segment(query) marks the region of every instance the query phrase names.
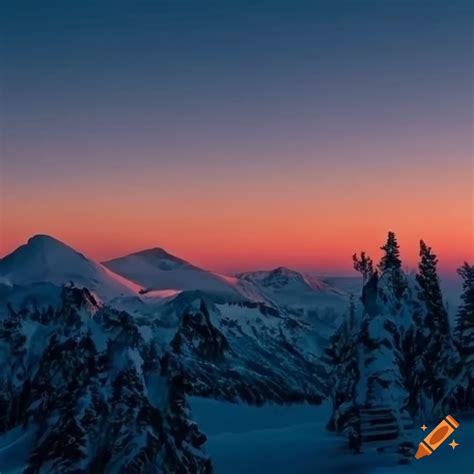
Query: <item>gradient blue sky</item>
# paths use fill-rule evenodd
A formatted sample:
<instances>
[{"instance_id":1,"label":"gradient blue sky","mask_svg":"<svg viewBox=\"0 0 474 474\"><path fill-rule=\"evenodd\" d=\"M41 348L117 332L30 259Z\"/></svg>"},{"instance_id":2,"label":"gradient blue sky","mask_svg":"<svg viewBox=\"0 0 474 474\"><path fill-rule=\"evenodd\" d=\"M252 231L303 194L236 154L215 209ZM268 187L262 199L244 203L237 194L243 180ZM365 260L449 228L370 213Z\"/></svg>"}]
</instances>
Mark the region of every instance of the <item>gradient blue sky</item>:
<instances>
[{"instance_id":1,"label":"gradient blue sky","mask_svg":"<svg viewBox=\"0 0 474 474\"><path fill-rule=\"evenodd\" d=\"M0 5L3 143L1 177L0 255L7 253L34 233L50 233L100 260L142 248L158 245L207 267L228 271L280 264L324 271L350 272L352 251L365 249L375 255L389 228L398 232L408 265L416 264L418 239L423 236L439 253L442 267L451 270L464 259L473 259L472 101L473 97L472 1L343 1L307 2L292 1L56 2L4 2Z\"/></svg>"}]
</instances>

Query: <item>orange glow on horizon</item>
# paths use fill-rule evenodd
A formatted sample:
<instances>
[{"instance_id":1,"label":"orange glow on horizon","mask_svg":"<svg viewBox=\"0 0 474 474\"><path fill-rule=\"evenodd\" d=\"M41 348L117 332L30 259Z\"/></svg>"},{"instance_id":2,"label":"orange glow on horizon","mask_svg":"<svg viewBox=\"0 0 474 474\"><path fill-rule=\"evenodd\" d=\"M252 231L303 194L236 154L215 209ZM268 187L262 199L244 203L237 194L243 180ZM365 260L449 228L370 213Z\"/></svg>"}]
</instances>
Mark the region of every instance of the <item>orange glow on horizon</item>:
<instances>
[{"instance_id":1,"label":"orange glow on horizon","mask_svg":"<svg viewBox=\"0 0 474 474\"><path fill-rule=\"evenodd\" d=\"M2 218L0 222L0 253L4 256L36 233L50 234L96 260L104 260L147 248L160 247L197 265L222 272L274 267L280 265L323 272L353 274L351 255L365 249L376 261L388 230L396 231L405 265L414 269L418 260L418 242L422 237L439 257L439 270L452 272L465 260L474 261L473 234L472 174L456 167L446 168L444 160L434 157L429 170L421 163L406 164L382 163L369 174L367 169L347 166L343 169L337 166L322 168L315 166L300 168L276 163L272 169L238 170L226 176L224 166L215 170L213 179L204 179L191 170L166 171L165 177L156 169L130 171L128 177L95 174L88 179L86 187L82 181L37 181L26 187L11 185L4 194Z\"/></svg>"},{"instance_id":2,"label":"orange glow on horizon","mask_svg":"<svg viewBox=\"0 0 474 474\"><path fill-rule=\"evenodd\" d=\"M94 259L100 261L152 247L160 247L199 266L222 272L255 269L267 269L282 265L299 269L352 274L351 257L354 252L367 251L376 261L380 255L379 247L383 244L388 230L394 230L397 234L404 264L413 269L418 260L418 241L422 237L438 255L440 270L453 272L464 260L473 261L472 227L462 211L454 205L439 207L434 211L426 210L423 215L402 213L398 216L383 216L383 211L376 206L368 207L361 213L346 213L347 202L334 203L330 210L309 204L298 209L282 202L275 204L279 211L271 213L261 204L241 210L217 206L187 213L184 209L159 213L154 217L144 210L120 206L122 212L114 212L103 202L89 209L78 204L41 213L27 212L28 219L16 220L16 227L2 233L0 252L4 255L23 243L34 234L43 233L50 234ZM24 200L15 212L25 211L34 203L26 204ZM405 211L411 208L411 203L404 202ZM358 221L368 219L362 226Z\"/></svg>"}]
</instances>

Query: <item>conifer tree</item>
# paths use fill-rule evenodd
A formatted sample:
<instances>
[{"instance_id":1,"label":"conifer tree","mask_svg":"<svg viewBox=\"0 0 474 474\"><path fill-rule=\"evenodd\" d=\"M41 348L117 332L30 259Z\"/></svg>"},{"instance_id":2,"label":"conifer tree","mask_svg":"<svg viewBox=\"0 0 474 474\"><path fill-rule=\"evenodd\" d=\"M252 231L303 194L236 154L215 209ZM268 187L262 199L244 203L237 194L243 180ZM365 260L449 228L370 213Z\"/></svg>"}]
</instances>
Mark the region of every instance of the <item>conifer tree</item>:
<instances>
[{"instance_id":1,"label":"conifer tree","mask_svg":"<svg viewBox=\"0 0 474 474\"><path fill-rule=\"evenodd\" d=\"M465 262L457 271L463 280L463 290L461 297L462 302L459 308L456 326L456 334L459 340L461 347L466 347L470 345L474 348L474 340L469 341L470 337L474 337L472 329L474 326L474 266Z\"/></svg>"},{"instance_id":2,"label":"conifer tree","mask_svg":"<svg viewBox=\"0 0 474 474\"><path fill-rule=\"evenodd\" d=\"M463 280L463 291L461 297L462 303L458 312L456 327L456 334L461 360L461 370L462 374L460 403L462 408L474 408L474 265L470 265L466 262L458 269L458 273Z\"/></svg>"},{"instance_id":3,"label":"conifer tree","mask_svg":"<svg viewBox=\"0 0 474 474\"><path fill-rule=\"evenodd\" d=\"M419 296L426 305L427 313L425 320L426 326L432 331L437 331L445 335L449 332L449 325L448 316L445 308L443 302L439 279L437 272L437 257L426 244L423 240L420 240L420 254L419 271L416 276L416 280L419 286Z\"/></svg>"},{"instance_id":4,"label":"conifer tree","mask_svg":"<svg viewBox=\"0 0 474 474\"><path fill-rule=\"evenodd\" d=\"M451 378L454 363L455 349L451 339L448 315L443 303L442 294L437 269L437 257L425 243L422 239L420 245L420 256L419 269L416 279L419 288L418 296L425 309L424 325L425 329L424 338L424 350L422 355L423 367L423 383L425 400L430 400L430 409L434 415L441 414L449 408L449 383Z\"/></svg>"},{"instance_id":5,"label":"conifer tree","mask_svg":"<svg viewBox=\"0 0 474 474\"><path fill-rule=\"evenodd\" d=\"M391 289L396 299L400 301L404 293L407 286L406 278L402 269L402 263L400 257L399 245L397 241L395 233L391 231L388 232L387 242L380 248L385 252L378 266L381 274Z\"/></svg>"},{"instance_id":6,"label":"conifer tree","mask_svg":"<svg viewBox=\"0 0 474 474\"><path fill-rule=\"evenodd\" d=\"M369 278L373 275L374 271L373 262L371 258L367 256L365 252L361 252L360 257L358 257L356 253L352 256L353 261L353 265L354 269L362 275L363 279L364 286Z\"/></svg>"}]
</instances>

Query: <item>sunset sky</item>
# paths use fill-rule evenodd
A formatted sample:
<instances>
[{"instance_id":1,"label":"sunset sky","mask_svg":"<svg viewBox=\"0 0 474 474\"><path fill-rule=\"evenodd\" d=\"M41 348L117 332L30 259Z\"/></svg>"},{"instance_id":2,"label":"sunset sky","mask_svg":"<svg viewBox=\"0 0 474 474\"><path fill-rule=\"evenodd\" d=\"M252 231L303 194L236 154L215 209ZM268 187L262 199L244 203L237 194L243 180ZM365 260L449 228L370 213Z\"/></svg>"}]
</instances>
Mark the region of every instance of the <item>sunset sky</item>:
<instances>
[{"instance_id":1,"label":"sunset sky","mask_svg":"<svg viewBox=\"0 0 474 474\"><path fill-rule=\"evenodd\" d=\"M2 2L0 6L1 46L0 71L0 122L2 133L0 172L0 256L7 254L34 234L49 233L98 261L156 245L204 267L229 272L282 265L325 273L351 274L351 254L364 249L377 258L388 229L397 231L405 264L416 266L418 241L422 236L438 254L442 271L451 272L464 260L474 261L473 142L473 4L469 1L251 1L109 2Z\"/></svg>"}]
</instances>

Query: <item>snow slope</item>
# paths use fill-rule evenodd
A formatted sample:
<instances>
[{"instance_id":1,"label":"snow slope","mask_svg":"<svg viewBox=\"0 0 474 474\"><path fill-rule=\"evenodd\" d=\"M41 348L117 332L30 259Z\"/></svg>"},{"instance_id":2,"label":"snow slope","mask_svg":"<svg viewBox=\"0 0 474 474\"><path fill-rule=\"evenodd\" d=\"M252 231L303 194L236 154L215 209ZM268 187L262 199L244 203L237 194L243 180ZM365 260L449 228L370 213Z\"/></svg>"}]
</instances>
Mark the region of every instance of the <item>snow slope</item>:
<instances>
[{"instance_id":1,"label":"snow slope","mask_svg":"<svg viewBox=\"0 0 474 474\"><path fill-rule=\"evenodd\" d=\"M91 260L55 238L45 235L36 235L28 240L26 244L19 247L13 252L0 260L0 280L9 285L15 285L26 286L38 283L50 283L61 286L72 282L77 286L82 286L86 287L98 295L102 300L110 300L117 297L130 296L136 296L142 290L140 286L113 272L101 265Z\"/></svg>"},{"instance_id":2,"label":"snow slope","mask_svg":"<svg viewBox=\"0 0 474 474\"><path fill-rule=\"evenodd\" d=\"M351 455L343 438L327 432L325 426L330 410L328 404L317 406L297 405L285 406L265 405L261 407L250 407L242 405L234 405L214 400L206 400L194 398L190 401L194 417L208 438L205 448L212 458L216 474L239 474L244 472L248 474L270 473L275 474L340 474L348 472L352 474L369 472L363 467L369 461L367 457Z\"/></svg>"},{"instance_id":3,"label":"snow slope","mask_svg":"<svg viewBox=\"0 0 474 474\"><path fill-rule=\"evenodd\" d=\"M163 290L198 290L210 294L225 295L239 299L249 299L253 301L265 301L264 296L250 282L243 282L236 278L226 276L199 268L184 260L170 254L161 248L153 248L104 262L104 266L130 280L135 282L150 291Z\"/></svg>"}]
</instances>

